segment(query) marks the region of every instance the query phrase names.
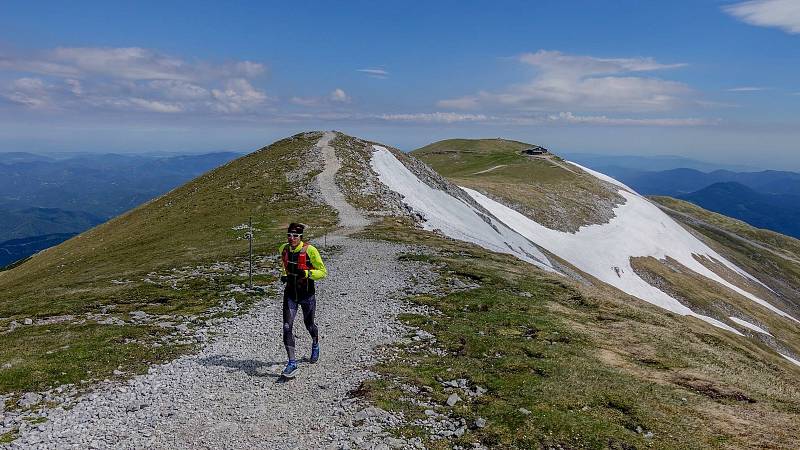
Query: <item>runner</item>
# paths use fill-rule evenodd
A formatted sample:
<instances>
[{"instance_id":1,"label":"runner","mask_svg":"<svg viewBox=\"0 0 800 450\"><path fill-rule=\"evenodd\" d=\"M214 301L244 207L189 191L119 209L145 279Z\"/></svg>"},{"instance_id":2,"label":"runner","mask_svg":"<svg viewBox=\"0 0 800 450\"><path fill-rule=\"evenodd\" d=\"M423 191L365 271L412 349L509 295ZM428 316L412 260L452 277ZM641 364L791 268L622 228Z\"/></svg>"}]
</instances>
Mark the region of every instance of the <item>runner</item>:
<instances>
[{"instance_id":1,"label":"runner","mask_svg":"<svg viewBox=\"0 0 800 450\"><path fill-rule=\"evenodd\" d=\"M281 374L287 378L293 378L297 373L298 369L295 351L295 344L293 332L293 325L298 307L302 308L304 325L312 337L312 345L310 359L310 363L316 363L319 358L320 351L317 326L314 320L316 303L314 282L323 278L328 274L318 251L314 246L302 241L302 237L305 225L298 223L290 223L287 232L287 243L282 244L279 248L282 260L282 272L281 281L285 283L285 287L283 299L283 341L287 352L288 364Z\"/></svg>"}]
</instances>

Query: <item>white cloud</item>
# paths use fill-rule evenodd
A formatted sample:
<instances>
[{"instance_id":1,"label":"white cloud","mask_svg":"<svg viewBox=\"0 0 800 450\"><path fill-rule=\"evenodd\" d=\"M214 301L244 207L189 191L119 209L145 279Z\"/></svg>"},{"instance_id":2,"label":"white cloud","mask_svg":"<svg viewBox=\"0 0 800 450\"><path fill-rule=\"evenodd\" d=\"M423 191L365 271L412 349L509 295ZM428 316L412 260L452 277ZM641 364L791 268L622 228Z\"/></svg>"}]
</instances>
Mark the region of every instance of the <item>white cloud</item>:
<instances>
[{"instance_id":1,"label":"white cloud","mask_svg":"<svg viewBox=\"0 0 800 450\"><path fill-rule=\"evenodd\" d=\"M68 110L83 109L104 109L142 111L166 113L189 112L199 113L218 112L233 114L251 111L268 100L266 93L252 84L251 80L267 71L263 64L250 61L233 61L221 63L186 59L163 54L154 50L136 47L118 48L76 47L61 47L24 56L0 53L0 72L21 73L30 75L19 79L33 79L32 74L50 81L41 85L36 93L23 90L12 84L0 87L0 95L19 105L36 108L48 105Z\"/></svg>"},{"instance_id":2,"label":"white cloud","mask_svg":"<svg viewBox=\"0 0 800 450\"><path fill-rule=\"evenodd\" d=\"M478 122L487 121L492 118L481 114L465 114L450 112L434 112L432 113L389 114L385 114L377 115L376 118L388 121L411 122L438 123Z\"/></svg>"},{"instance_id":3,"label":"white cloud","mask_svg":"<svg viewBox=\"0 0 800 450\"><path fill-rule=\"evenodd\" d=\"M289 102L295 105L306 107L322 107L327 106L329 107L338 104L344 104L349 103L353 100L342 88L336 88L326 96L311 96L305 97L295 96L290 98Z\"/></svg>"},{"instance_id":4,"label":"white cloud","mask_svg":"<svg viewBox=\"0 0 800 450\"><path fill-rule=\"evenodd\" d=\"M384 69L380 68L363 68L361 69L357 69L357 73L358 72L364 73L374 78L386 78L389 76L389 72Z\"/></svg>"},{"instance_id":5,"label":"white cloud","mask_svg":"<svg viewBox=\"0 0 800 450\"><path fill-rule=\"evenodd\" d=\"M469 109L476 109L480 106L481 102L479 98L488 96L489 94L482 92L478 96L466 97L438 101L437 105L443 108L464 110Z\"/></svg>"},{"instance_id":6,"label":"white cloud","mask_svg":"<svg viewBox=\"0 0 800 450\"><path fill-rule=\"evenodd\" d=\"M748 24L767 27L775 27L791 34L800 34L800 3L796 0L752 0L730 5L724 6L722 10Z\"/></svg>"},{"instance_id":7,"label":"white cloud","mask_svg":"<svg viewBox=\"0 0 800 450\"><path fill-rule=\"evenodd\" d=\"M72 79L66 79L65 82L70 92L77 97L82 96L84 92L83 89L82 84L80 80Z\"/></svg>"},{"instance_id":8,"label":"white cloud","mask_svg":"<svg viewBox=\"0 0 800 450\"><path fill-rule=\"evenodd\" d=\"M295 96L290 98L290 102L297 105L309 107L318 105L321 103L321 99L317 97L299 97Z\"/></svg>"},{"instance_id":9,"label":"white cloud","mask_svg":"<svg viewBox=\"0 0 800 450\"><path fill-rule=\"evenodd\" d=\"M541 50L535 53L524 54L519 57L520 61L538 68L543 71L551 73L559 73L567 77L583 77L593 75L606 75L630 72L638 72L677 68L686 66L686 64L659 64L652 58L600 58L584 56L567 55L557 51Z\"/></svg>"},{"instance_id":10,"label":"white cloud","mask_svg":"<svg viewBox=\"0 0 800 450\"><path fill-rule=\"evenodd\" d=\"M57 48L45 54L45 58L68 67L72 67L82 75L97 74L135 80L160 79L191 79L189 65L179 59L166 56L143 48L132 47L130 48Z\"/></svg>"},{"instance_id":11,"label":"white cloud","mask_svg":"<svg viewBox=\"0 0 800 450\"><path fill-rule=\"evenodd\" d=\"M0 70L27 72L53 76L78 78L102 76L118 79L141 80L173 80L192 81L234 77L254 78L264 73L265 69L263 64L250 61L242 61L218 64L202 61L189 61L160 53L154 50L136 47L116 48L82 47L61 47L24 57L9 55L0 56Z\"/></svg>"},{"instance_id":12,"label":"white cloud","mask_svg":"<svg viewBox=\"0 0 800 450\"><path fill-rule=\"evenodd\" d=\"M195 100L208 98L210 94L208 90L195 84L178 80L152 80L147 85L152 88L154 92L160 93L166 98L176 100Z\"/></svg>"},{"instance_id":13,"label":"white cloud","mask_svg":"<svg viewBox=\"0 0 800 450\"><path fill-rule=\"evenodd\" d=\"M144 110L162 113L177 113L183 111L183 107L179 104L136 98L131 98L130 103Z\"/></svg>"},{"instance_id":14,"label":"white cloud","mask_svg":"<svg viewBox=\"0 0 800 450\"><path fill-rule=\"evenodd\" d=\"M739 87L727 89L727 91L732 92L753 92L766 90L767 88L763 87L743 86L744 87Z\"/></svg>"},{"instance_id":15,"label":"white cloud","mask_svg":"<svg viewBox=\"0 0 800 450\"><path fill-rule=\"evenodd\" d=\"M345 91L339 88L337 88L329 94L329 98L332 102L343 103L348 103L352 100L346 93Z\"/></svg>"},{"instance_id":16,"label":"white cloud","mask_svg":"<svg viewBox=\"0 0 800 450\"><path fill-rule=\"evenodd\" d=\"M227 81L225 90L211 89L212 96L218 101L211 106L221 112L230 113L244 112L266 101L268 97L264 92L255 88L245 79L235 79Z\"/></svg>"},{"instance_id":17,"label":"white cloud","mask_svg":"<svg viewBox=\"0 0 800 450\"><path fill-rule=\"evenodd\" d=\"M410 113L380 114L362 118L373 118L386 121L399 122L428 123L442 123L446 124L463 123L482 123L500 125L530 126L554 124L575 125L626 126L643 126L666 127L715 125L720 121L698 118L651 118L609 117L605 115L577 115L570 112L563 112L547 114L541 113L525 115L494 115L448 112L433 112L431 113Z\"/></svg>"},{"instance_id":18,"label":"white cloud","mask_svg":"<svg viewBox=\"0 0 800 450\"><path fill-rule=\"evenodd\" d=\"M42 79L38 78L20 78L11 82L8 90L2 95L7 99L12 102L17 104L36 109L50 107L50 98L47 91L47 87Z\"/></svg>"},{"instance_id":19,"label":"white cloud","mask_svg":"<svg viewBox=\"0 0 800 450\"><path fill-rule=\"evenodd\" d=\"M483 108L525 111L545 111L564 108L579 108L583 110L605 110L639 112L668 111L692 103L693 91L685 84L673 81L629 75L635 73L682 67L686 64L661 64L650 58L599 58L588 56L567 55L557 51L541 51L521 55L518 61L537 68L537 74L528 82L511 86L502 92L482 92L472 95L439 101L437 105L444 108L471 109Z\"/></svg>"},{"instance_id":20,"label":"white cloud","mask_svg":"<svg viewBox=\"0 0 800 450\"><path fill-rule=\"evenodd\" d=\"M685 126L697 126L718 124L718 121L699 118L614 118L603 115L597 116L587 116L575 115L570 112L561 112L557 114L548 115L547 120L551 122L573 124L604 125L629 126L657 126L662 127Z\"/></svg>"},{"instance_id":21,"label":"white cloud","mask_svg":"<svg viewBox=\"0 0 800 450\"><path fill-rule=\"evenodd\" d=\"M265 72L266 68L263 64L257 63L250 61L242 61L234 64L233 67L235 73L246 78L254 78L261 75Z\"/></svg>"}]
</instances>

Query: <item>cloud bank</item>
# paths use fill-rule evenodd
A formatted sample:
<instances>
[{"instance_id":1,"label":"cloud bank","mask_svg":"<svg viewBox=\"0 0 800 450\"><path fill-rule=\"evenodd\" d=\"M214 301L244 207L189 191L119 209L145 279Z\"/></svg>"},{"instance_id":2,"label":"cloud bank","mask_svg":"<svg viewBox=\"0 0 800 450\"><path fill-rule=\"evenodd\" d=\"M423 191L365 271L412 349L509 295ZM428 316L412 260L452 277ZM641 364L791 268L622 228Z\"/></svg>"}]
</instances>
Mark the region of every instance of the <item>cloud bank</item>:
<instances>
[{"instance_id":1,"label":"cloud bank","mask_svg":"<svg viewBox=\"0 0 800 450\"><path fill-rule=\"evenodd\" d=\"M42 109L96 110L101 109L166 113L182 112L236 114L253 111L270 99L266 93L252 84L252 80L264 74L267 68L262 64L250 61L215 63L204 61L192 61L163 54L153 50L135 47L125 48L65 47L48 50L31 56L0 54L0 73L6 80L0 87L0 96L9 102L29 108Z\"/></svg>"},{"instance_id":2,"label":"cloud bank","mask_svg":"<svg viewBox=\"0 0 800 450\"><path fill-rule=\"evenodd\" d=\"M755 26L772 27L778 28L790 34L800 34L800 3L796 0L752 0L722 7L724 11L744 22Z\"/></svg>"},{"instance_id":3,"label":"cloud bank","mask_svg":"<svg viewBox=\"0 0 800 450\"><path fill-rule=\"evenodd\" d=\"M600 58L589 56L569 55L556 51L541 50L535 53L522 54L517 60L536 69L536 75L527 82L511 86L500 92L481 91L476 94L450 99L439 100L438 107L453 109L479 109L530 111L549 111L561 109L575 109L591 111L657 112L674 110L693 103L694 92L683 83L638 75L642 73L684 67L686 64L661 64L650 58Z\"/></svg>"}]
</instances>

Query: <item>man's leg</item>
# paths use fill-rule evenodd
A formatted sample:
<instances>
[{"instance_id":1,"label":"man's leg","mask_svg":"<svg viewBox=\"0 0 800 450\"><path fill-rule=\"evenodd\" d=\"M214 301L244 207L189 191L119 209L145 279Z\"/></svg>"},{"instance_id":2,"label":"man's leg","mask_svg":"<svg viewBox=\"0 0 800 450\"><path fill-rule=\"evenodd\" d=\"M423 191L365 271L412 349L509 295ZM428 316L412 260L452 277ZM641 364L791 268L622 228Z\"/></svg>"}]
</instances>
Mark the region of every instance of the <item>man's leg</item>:
<instances>
[{"instance_id":1,"label":"man's leg","mask_svg":"<svg viewBox=\"0 0 800 450\"><path fill-rule=\"evenodd\" d=\"M315 322L316 300L313 294L310 298L300 303L302 308L304 324L312 338L312 345L317 346L318 344L318 329Z\"/></svg>"},{"instance_id":2,"label":"man's leg","mask_svg":"<svg viewBox=\"0 0 800 450\"><path fill-rule=\"evenodd\" d=\"M283 303L283 340L287 353L288 359L291 361L295 361L295 342L293 334L293 325L297 311L298 305L297 303L284 294Z\"/></svg>"}]
</instances>

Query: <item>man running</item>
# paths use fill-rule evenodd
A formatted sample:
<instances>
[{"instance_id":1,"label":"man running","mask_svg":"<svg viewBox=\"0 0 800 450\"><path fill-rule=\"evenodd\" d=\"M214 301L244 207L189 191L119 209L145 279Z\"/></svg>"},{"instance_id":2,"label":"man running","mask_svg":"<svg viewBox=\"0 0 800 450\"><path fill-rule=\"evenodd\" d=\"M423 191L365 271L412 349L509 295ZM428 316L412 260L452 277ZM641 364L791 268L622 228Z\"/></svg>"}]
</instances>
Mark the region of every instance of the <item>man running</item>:
<instances>
[{"instance_id":1,"label":"man running","mask_svg":"<svg viewBox=\"0 0 800 450\"><path fill-rule=\"evenodd\" d=\"M320 351L317 326L314 320L316 305L314 282L323 278L327 275L327 271L318 251L314 246L302 241L302 237L305 225L297 223L290 223L287 232L287 243L282 244L278 249L282 259L282 272L281 281L285 283L285 287L283 299L283 340L288 356L288 364L281 374L288 378L293 378L297 373L298 369L295 351L295 344L293 332L293 325L299 305L302 309L304 325L312 337L312 344L310 362L315 364L319 358Z\"/></svg>"}]
</instances>

